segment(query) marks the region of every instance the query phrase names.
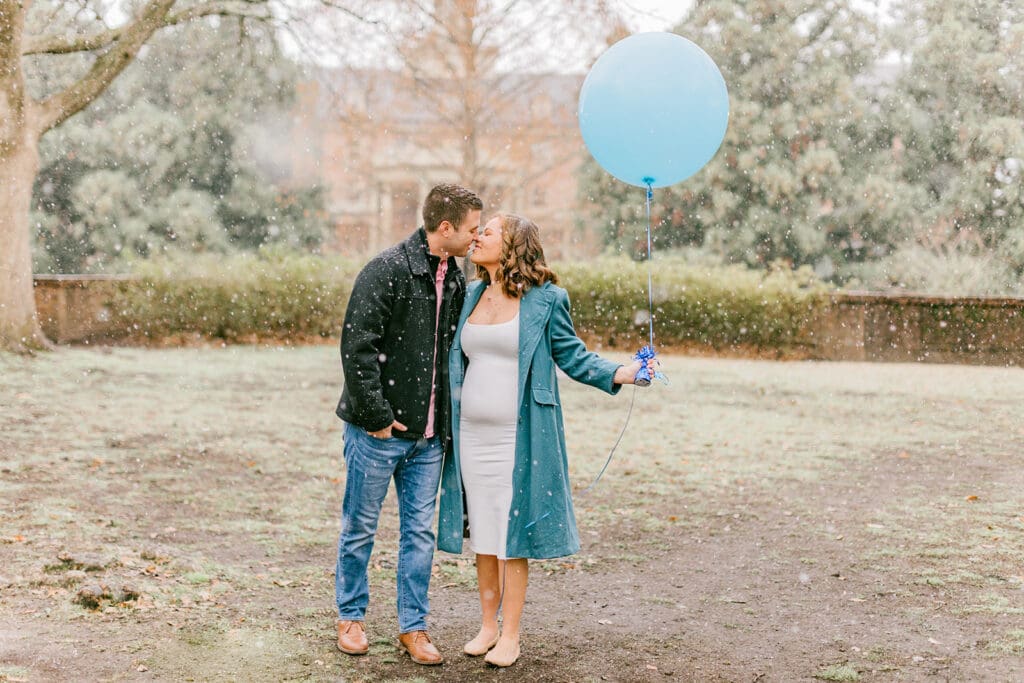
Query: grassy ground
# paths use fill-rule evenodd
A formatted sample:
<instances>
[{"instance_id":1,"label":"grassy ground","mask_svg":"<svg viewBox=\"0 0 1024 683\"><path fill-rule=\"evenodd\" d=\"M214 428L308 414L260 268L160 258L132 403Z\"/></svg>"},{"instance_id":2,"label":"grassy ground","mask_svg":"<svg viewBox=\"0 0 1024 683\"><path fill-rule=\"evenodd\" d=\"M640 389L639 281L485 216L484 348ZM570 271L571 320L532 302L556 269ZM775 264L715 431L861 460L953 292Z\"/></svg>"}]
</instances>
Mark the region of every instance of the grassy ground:
<instances>
[{"instance_id":1,"label":"grassy ground","mask_svg":"<svg viewBox=\"0 0 1024 683\"><path fill-rule=\"evenodd\" d=\"M563 398L583 550L571 559L532 563L522 659L511 671L497 671L458 653L475 631L476 601L471 559L438 553L432 586L433 632L448 662L431 670L411 664L395 647L394 580L397 526L393 497L387 501L371 568L370 656L350 659L333 648L333 564L343 477L340 422L332 415L342 378L333 347L188 350L66 349L32 358L0 356L0 681L93 680L514 680L561 681L1022 680L1024 671L1024 370L930 365L884 365L665 358L670 384L639 392L627 434L603 480L586 494L625 418L632 388L613 398L565 381Z\"/></svg>"}]
</instances>

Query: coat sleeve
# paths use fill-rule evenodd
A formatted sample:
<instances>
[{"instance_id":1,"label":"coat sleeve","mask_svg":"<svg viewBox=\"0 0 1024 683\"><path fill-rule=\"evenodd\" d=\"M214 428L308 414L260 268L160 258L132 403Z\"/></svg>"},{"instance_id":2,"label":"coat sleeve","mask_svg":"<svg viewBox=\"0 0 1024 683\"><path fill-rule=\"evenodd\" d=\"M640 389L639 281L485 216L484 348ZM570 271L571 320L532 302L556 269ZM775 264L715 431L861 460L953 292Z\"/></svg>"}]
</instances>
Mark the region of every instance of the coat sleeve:
<instances>
[{"instance_id":1,"label":"coat sleeve","mask_svg":"<svg viewBox=\"0 0 1024 683\"><path fill-rule=\"evenodd\" d=\"M343 371L353 414L358 416L363 425L369 432L385 428L394 421L394 414L383 394L380 361L380 355L393 304L394 287L387 283L387 267L384 261L375 261L364 268L354 282L345 317L341 339L341 351Z\"/></svg>"},{"instance_id":2,"label":"coat sleeve","mask_svg":"<svg viewBox=\"0 0 1024 683\"><path fill-rule=\"evenodd\" d=\"M553 306L549 323L549 330L553 359L559 368L576 381L596 387L614 395L621 389L621 385L613 384L614 374L620 365L602 358L595 353L588 351L585 345L576 333L570 315L570 303L568 293L558 288L558 296Z\"/></svg>"}]
</instances>

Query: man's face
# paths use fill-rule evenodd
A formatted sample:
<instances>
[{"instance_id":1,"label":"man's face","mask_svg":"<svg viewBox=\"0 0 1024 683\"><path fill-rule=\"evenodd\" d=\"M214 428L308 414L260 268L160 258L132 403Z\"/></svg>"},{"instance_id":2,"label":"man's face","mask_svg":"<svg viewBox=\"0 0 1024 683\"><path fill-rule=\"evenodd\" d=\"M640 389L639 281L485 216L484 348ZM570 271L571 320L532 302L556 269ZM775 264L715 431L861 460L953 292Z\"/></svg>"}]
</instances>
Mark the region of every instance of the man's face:
<instances>
[{"instance_id":1,"label":"man's face","mask_svg":"<svg viewBox=\"0 0 1024 683\"><path fill-rule=\"evenodd\" d=\"M441 230L445 240L444 249L451 255L458 257L465 256L476 235L480 224L481 210L469 210L460 225L456 227L446 221L442 223Z\"/></svg>"}]
</instances>

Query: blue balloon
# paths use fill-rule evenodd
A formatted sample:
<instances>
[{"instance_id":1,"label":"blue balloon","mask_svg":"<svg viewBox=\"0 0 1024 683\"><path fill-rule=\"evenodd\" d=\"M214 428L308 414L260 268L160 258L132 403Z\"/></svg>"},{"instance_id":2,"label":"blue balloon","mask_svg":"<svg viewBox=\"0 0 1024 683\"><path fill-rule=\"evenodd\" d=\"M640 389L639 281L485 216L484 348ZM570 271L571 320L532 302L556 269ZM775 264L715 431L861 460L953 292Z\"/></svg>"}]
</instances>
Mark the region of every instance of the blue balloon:
<instances>
[{"instance_id":1,"label":"blue balloon","mask_svg":"<svg viewBox=\"0 0 1024 683\"><path fill-rule=\"evenodd\" d=\"M701 169L716 153L726 133L729 108L726 84L714 61L697 45L679 35L663 32L651 32L632 35L616 43L598 58L584 81L580 95L578 113L580 127L585 144L600 165L619 180L642 187L664 187L686 179Z\"/></svg>"}]
</instances>

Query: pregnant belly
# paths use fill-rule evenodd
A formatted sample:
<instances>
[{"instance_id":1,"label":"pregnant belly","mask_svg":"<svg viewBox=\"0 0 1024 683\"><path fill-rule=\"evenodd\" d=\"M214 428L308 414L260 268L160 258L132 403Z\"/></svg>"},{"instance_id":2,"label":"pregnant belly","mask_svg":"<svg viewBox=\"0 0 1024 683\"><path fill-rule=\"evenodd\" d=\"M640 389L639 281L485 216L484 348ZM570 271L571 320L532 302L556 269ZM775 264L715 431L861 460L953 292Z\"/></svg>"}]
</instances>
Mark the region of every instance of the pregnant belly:
<instances>
[{"instance_id":1,"label":"pregnant belly","mask_svg":"<svg viewBox=\"0 0 1024 683\"><path fill-rule=\"evenodd\" d=\"M496 364L470 366L466 375L461 394L461 420L483 425L507 425L516 423L518 394L517 377L517 366L513 363L506 367L496 367Z\"/></svg>"}]
</instances>

